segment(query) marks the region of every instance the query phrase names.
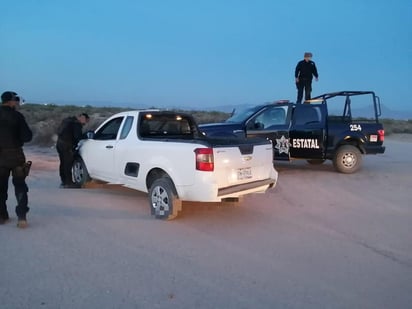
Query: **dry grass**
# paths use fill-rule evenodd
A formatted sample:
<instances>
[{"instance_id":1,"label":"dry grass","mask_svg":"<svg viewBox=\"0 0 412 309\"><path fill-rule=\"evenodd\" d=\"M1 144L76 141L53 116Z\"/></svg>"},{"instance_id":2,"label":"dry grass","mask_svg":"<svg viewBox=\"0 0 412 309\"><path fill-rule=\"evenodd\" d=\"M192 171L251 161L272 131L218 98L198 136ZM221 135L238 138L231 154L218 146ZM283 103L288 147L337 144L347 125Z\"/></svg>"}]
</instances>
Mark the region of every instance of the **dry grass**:
<instances>
[{"instance_id":1,"label":"dry grass","mask_svg":"<svg viewBox=\"0 0 412 309\"><path fill-rule=\"evenodd\" d=\"M386 135L401 133L403 133L412 134L412 119L406 120L385 119L381 119L384 126Z\"/></svg>"},{"instance_id":2,"label":"dry grass","mask_svg":"<svg viewBox=\"0 0 412 309\"><path fill-rule=\"evenodd\" d=\"M72 105L55 105L51 104L47 105L35 104L23 104L19 111L23 113L29 125L33 132L33 139L31 143L36 145L49 147L54 145L57 139L56 132L59 125L63 119L69 116L74 116L83 113L87 113L92 118L84 129L85 130L95 130L105 119L114 114L122 111L131 110L126 108L106 107L100 107L86 106L84 107ZM228 118L228 114L220 112L183 111L192 114L198 123L207 123L211 122L222 121Z\"/></svg>"},{"instance_id":3,"label":"dry grass","mask_svg":"<svg viewBox=\"0 0 412 309\"><path fill-rule=\"evenodd\" d=\"M65 117L77 115L84 112L90 114L91 120L84 130L93 130L108 117L116 113L127 110L126 108L108 107L100 107L86 106L84 107L72 105L52 105L26 104L21 106L20 111L25 115L26 119L34 134L32 144L43 146L53 146L56 141L56 131L58 126ZM199 111L177 110L191 114L199 124L206 123L221 122L229 117L228 113L216 111ZM386 136L395 133L405 133L412 134L412 120L381 119L384 126Z\"/></svg>"}]
</instances>

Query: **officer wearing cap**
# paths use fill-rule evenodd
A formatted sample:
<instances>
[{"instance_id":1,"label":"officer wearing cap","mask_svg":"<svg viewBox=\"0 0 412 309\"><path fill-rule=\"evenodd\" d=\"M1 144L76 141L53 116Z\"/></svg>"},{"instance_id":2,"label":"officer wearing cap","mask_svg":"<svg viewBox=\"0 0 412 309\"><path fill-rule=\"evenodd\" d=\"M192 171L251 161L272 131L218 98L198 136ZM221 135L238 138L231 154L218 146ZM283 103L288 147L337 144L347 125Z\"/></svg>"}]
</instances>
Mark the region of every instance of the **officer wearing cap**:
<instances>
[{"instance_id":1,"label":"officer wearing cap","mask_svg":"<svg viewBox=\"0 0 412 309\"><path fill-rule=\"evenodd\" d=\"M28 126L24 116L15 109L19 106L21 100L17 93L10 91L6 91L1 95L0 118L0 224L3 224L9 220L9 215L6 203L8 196L8 185L10 173L12 176L12 182L15 188L15 194L17 201L17 205L15 209L18 219L17 226L23 228L27 226L27 222L26 215L29 210L27 193L28 189L25 179L27 175L26 164L26 159L22 148L23 144L32 140L32 132Z\"/></svg>"},{"instance_id":2,"label":"officer wearing cap","mask_svg":"<svg viewBox=\"0 0 412 309\"><path fill-rule=\"evenodd\" d=\"M318 72L315 64L312 60L312 52L304 52L304 59L298 63L295 69L295 81L298 93L297 94L297 102L298 104L302 102L303 95L303 91L305 91L305 100L309 100L311 98L312 84L312 80L314 75L316 81L318 81Z\"/></svg>"},{"instance_id":3,"label":"officer wearing cap","mask_svg":"<svg viewBox=\"0 0 412 309\"><path fill-rule=\"evenodd\" d=\"M61 181L61 188L77 188L78 186L73 183L72 176L72 166L74 159L74 151L79 141L82 137L82 127L89 121L89 117L87 113L82 113L77 116L68 117L63 120L58 129L58 139L56 144L56 148L59 155L60 163L59 170Z\"/></svg>"}]
</instances>

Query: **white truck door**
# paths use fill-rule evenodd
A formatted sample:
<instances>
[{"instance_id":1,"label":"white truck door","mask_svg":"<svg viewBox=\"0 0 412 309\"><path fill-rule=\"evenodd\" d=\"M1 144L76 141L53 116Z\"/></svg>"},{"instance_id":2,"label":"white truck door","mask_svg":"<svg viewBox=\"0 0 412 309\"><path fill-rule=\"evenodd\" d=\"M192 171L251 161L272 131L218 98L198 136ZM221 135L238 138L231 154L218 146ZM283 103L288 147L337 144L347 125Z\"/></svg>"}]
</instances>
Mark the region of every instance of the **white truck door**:
<instances>
[{"instance_id":1,"label":"white truck door","mask_svg":"<svg viewBox=\"0 0 412 309\"><path fill-rule=\"evenodd\" d=\"M112 181L114 177L114 166L115 150L118 138L118 133L124 118L123 116L114 118L109 121L104 125L96 132L92 141L93 146L89 148L93 149L93 154L90 154L91 159L87 163L89 171L100 179L107 181Z\"/></svg>"}]
</instances>

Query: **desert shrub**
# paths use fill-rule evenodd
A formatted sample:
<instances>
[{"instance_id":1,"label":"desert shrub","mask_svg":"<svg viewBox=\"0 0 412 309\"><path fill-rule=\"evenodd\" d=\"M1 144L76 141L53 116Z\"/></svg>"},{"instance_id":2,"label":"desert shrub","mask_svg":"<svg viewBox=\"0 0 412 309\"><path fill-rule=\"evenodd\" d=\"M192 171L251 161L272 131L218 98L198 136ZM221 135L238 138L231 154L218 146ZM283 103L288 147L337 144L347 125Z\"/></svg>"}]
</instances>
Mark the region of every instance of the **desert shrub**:
<instances>
[{"instance_id":1,"label":"desert shrub","mask_svg":"<svg viewBox=\"0 0 412 309\"><path fill-rule=\"evenodd\" d=\"M31 143L42 146L53 146L57 140L56 132L58 127L63 119L70 116L74 116L83 113L88 113L92 119L84 129L87 130L93 130L105 119L113 114L125 110L122 108L102 108L87 106L84 107L72 105L59 105L49 104L45 105L37 104L25 104L21 106L20 110L24 115L29 125L33 132L33 139Z\"/></svg>"},{"instance_id":2,"label":"desert shrub","mask_svg":"<svg viewBox=\"0 0 412 309\"><path fill-rule=\"evenodd\" d=\"M86 106L64 105L46 104L48 105L36 104L25 104L21 106L20 111L24 114L29 125L32 129L34 134L32 144L44 146L53 146L57 140L56 133L58 127L62 120L69 116L74 116L84 112L89 114L91 119L87 126L83 130L94 130L106 119L110 116L121 111L130 110L130 108L108 107L95 107L87 105ZM176 111L185 112L191 114L195 119L198 124L221 122L227 119L231 114L219 111L175 110ZM386 135L397 133L407 133L412 134L412 119L406 120L382 119Z\"/></svg>"},{"instance_id":3,"label":"desert shrub","mask_svg":"<svg viewBox=\"0 0 412 309\"><path fill-rule=\"evenodd\" d=\"M412 134L412 120L404 120L386 119L382 119L382 122L385 130L385 134L388 135L398 133L403 133Z\"/></svg>"},{"instance_id":4,"label":"desert shrub","mask_svg":"<svg viewBox=\"0 0 412 309\"><path fill-rule=\"evenodd\" d=\"M174 111L179 111L187 113L192 115L197 123L198 124L210 123L221 122L229 118L229 114L227 113L216 111L193 111L195 110L188 111L180 110L176 110Z\"/></svg>"},{"instance_id":5,"label":"desert shrub","mask_svg":"<svg viewBox=\"0 0 412 309\"><path fill-rule=\"evenodd\" d=\"M31 128L33 132L33 138L32 143L37 145L44 146L49 146L53 145L56 141L54 137L56 131L57 125L55 121L51 119L52 120L40 121L31 125Z\"/></svg>"}]
</instances>

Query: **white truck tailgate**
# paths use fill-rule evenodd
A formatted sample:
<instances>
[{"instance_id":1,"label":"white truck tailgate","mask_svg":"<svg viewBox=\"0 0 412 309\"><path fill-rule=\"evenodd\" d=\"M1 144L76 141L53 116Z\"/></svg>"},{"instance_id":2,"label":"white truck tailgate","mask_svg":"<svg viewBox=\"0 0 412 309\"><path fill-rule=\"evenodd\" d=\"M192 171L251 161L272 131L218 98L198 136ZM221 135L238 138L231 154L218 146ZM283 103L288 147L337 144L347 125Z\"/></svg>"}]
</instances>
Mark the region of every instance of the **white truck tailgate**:
<instances>
[{"instance_id":1,"label":"white truck tailgate","mask_svg":"<svg viewBox=\"0 0 412 309\"><path fill-rule=\"evenodd\" d=\"M240 147L220 147L214 148L214 171L216 174L219 188L232 186L266 179L270 178L273 167L273 148L271 144L267 144L263 145L254 145L252 152L247 151L242 154Z\"/></svg>"}]
</instances>

